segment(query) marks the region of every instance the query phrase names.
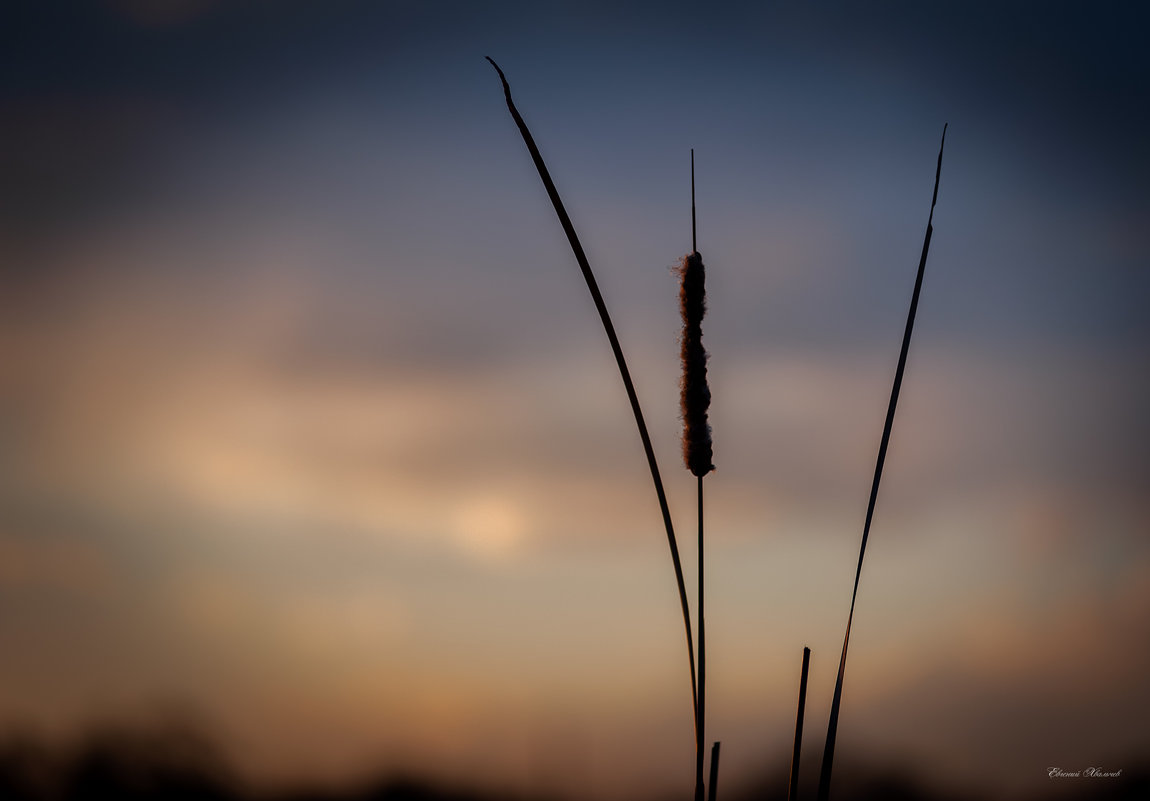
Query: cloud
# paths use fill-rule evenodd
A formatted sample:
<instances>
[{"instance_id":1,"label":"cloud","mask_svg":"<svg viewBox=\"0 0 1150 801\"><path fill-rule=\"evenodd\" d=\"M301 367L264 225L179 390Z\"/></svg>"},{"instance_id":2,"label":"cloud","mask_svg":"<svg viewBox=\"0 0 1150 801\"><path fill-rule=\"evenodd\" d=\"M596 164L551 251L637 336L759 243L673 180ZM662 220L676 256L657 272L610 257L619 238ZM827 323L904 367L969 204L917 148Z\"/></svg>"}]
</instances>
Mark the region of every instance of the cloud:
<instances>
[{"instance_id":1,"label":"cloud","mask_svg":"<svg viewBox=\"0 0 1150 801\"><path fill-rule=\"evenodd\" d=\"M0 592L10 595L33 593L78 597L105 595L113 585L115 571L98 545L80 538L49 536L20 536L7 531L0 535Z\"/></svg>"}]
</instances>

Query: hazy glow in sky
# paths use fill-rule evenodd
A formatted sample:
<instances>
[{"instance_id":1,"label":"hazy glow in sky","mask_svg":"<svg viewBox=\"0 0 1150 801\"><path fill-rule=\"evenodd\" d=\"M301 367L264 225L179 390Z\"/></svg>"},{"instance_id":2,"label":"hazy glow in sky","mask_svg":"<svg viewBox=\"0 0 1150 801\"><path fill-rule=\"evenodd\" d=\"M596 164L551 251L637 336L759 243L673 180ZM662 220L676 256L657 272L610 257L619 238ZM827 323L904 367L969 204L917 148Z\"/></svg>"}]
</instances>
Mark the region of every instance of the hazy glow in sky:
<instances>
[{"instance_id":1,"label":"hazy glow in sky","mask_svg":"<svg viewBox=\"0 0 1150 801\"><path fill-rule=\"evenodd\" d=\"M381 767L586 797L633 797L689 784L693 744L679 610L664 535L625 397L582 280L483 56L500 61L578 227L629 356L683 541L690 541L694 479L679 465L675 262L690 246L688 150L698 159L699 248L707 261L716 474L709 480L708 723L732 784L760 775L786 752L802 645L813 648L807 754L820 752L871 472L927 213L939 132L950 121L931 257L859 598L840 733L841 748L913 765L949 786L1043 790L1046 765L1111 764L1147 752L1150 580L1147 424L1147 203L1145 11L1086 17L1084 9L901 5L876 14L784 4L767 11L632 4L202 3L107 2L12 10L0 47L0 727L67 738L97 722L172 714L196 719L252 777L342 779Z\"/></svg>"}]
</instances>

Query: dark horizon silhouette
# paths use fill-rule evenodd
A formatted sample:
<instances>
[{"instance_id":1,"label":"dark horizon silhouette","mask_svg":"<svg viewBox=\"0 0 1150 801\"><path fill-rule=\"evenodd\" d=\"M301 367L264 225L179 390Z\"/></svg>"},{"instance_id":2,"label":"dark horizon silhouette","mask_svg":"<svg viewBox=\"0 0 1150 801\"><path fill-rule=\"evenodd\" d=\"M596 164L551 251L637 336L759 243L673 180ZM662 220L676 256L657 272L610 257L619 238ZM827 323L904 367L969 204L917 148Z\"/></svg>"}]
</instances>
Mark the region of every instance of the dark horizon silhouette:
<instances>
[{"instance_id":1,"label":"dark horizon silhouette","mask_svg":"<svg viewBox=\"0 0 1150 801\"><path fill-rule=\"evenodd\" d=\"M281 801L594 801L594 797L578 798L569 794L536 794L494 791L402 772L371 775L337 789L303 783L295 787L268 788L243 781L208 736L192 727L171 724L157 727L99 727L70 744L50 744L29 735L10 731L0 737L0 797L6 801ZM1142 801L1150 791L1150 763L1120 762L1124 766L1121 778L1052 779L1048 792L1006 796L950 791L922 777L928 772L923 765L909 771L892 756L879 765L861 761L848 753L837 758L834 801ZM749 781L722 784L720 801L781 801L787 797L788 766L780 753L771 768ZM820 766L812 759L803 764L798 800L815 799ZM635 797L634 801L685 801L692 795L689 788L677 795L655 793Z\"/></svg>"}]
</instances>

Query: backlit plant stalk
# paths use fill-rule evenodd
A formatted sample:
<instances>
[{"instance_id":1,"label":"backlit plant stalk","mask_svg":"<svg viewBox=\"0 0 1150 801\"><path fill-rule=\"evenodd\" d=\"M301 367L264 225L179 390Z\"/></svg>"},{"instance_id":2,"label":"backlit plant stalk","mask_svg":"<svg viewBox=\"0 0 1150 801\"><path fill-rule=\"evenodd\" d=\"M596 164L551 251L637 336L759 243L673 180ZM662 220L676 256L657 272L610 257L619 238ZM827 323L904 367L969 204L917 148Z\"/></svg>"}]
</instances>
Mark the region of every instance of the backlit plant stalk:
<instances>
[{"instance_id":1,"label":"backlit plant stalk","mask_svg":"<svg viewBox=\"0 0 1150 801\"><path fill-rule=\"evenodd\" d=\"M788 801L798 801L798 784L800 765L807 687L810 657L811 652L809 647L804 646L796 718L796 725L788 787Z\"/></svg>"},{"instance_id":2,"label":"backlit plant stalk","mask_svg":"<svg viewBox=\"0 0 1150 801\"><path fill-rule=\"evenodd\" d=\"M706 311L704 263L696 247L694 189L694 160L692 151L692 252L682 260L678 271L681 279L680 308L683 324L681 339L682 378L681 383L681 412L683 423L682 445L684 462L697 481L698 513L698 645L696 747L696 801L704 801L705 687L706 666L705 651L704 594L704 526L703 477L713 469L711 431L707 415L711 397L707 381L707 355L701 340L702 336L701 323Z\"/></svg>"},{"instance_id":3,"label":"backlit plant stalk","mask_svg":"<svg viewBox=\"0 0 1150 801\"><path fill-rule=\"evenodd\" d=\"M551 201L583 275L600 317L614 355L633 413L649 466L668 539L682 610L690 671L693 720L698 728L698 715L694 649L688 602L677 543L663 485L650 438L622 349L603 298L573 226L531 134L513 102L509 85L502 70L491 58L487 57L501 79L509 111L518 128Z\"/></svg>"},{"instance_id":4,"label":"backlit plant stalk","mask_svg":"<svg viewBox=\"0 0 1150 801\"><path fill-rule=\"evenodd\" d=\"M867 508L847 625L831 708L826 741L820 775L818 795L819 801L828 801L839 713L851 627L863 561L902 381L916 314L932 232L933 213L937 199L946 129L945 124L938 157L930 212L902 343L880 445Z\"/></svg>"}]
</instances>

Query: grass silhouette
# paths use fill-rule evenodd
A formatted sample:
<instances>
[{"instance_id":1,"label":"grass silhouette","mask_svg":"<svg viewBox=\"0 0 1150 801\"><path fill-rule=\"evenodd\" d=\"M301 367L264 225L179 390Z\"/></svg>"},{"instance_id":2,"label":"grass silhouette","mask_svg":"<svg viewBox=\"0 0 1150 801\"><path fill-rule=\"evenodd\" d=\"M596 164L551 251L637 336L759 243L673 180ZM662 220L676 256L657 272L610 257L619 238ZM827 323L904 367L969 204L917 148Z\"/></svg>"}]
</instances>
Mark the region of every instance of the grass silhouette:
<instances>
[{"instance_id":1,"label":"grass silhouette","mask_svg":"<svg viewBox=\"0 0 1150 801\"><path fill-rule=\"evenodd\" d=\"M704 763L706 693L704 513L703 477L713 469L711 433L707 417L710 395L707 379L707 355L701 341L701 324L705 311L705 268L697 248L695 194L694 154L691 150L691 184L692 250L680 263L680 309L683 318L681 404L683 424L683 456L687 467L697 479L698 515L698 584L697 655L693 644L689 609L676 539L657 463L626 361L605 303L577 235L531 133L512 100L510 86L501 68L488 57L500 77L509 111L525 143L570 244L604 326L626 390L645 451L667 533L681 603L690 667L696 750L695 801L705 800ZM828 801L851 628L863 562L903 377L933 229L933 214L937 200L946 130L944 126L937 164L930 212L870 492L841 656L830 712L818 788L818 801ZM796 799L809 650L804 648L803 671L788 792L789 799ZM716 795L718 742L712 758L711 797Z\"/></svg>"},{"instance_id":2,"label":"grass silhouette","mask_svg":"<svg viewBox=\"0 0 1150 801\"><path fill-rule=\"evenodd\" d=\"M864 525L850 608L831 708L820 776L818 797L820 801L828 801L834 753L851 626L865 552L902 382L933 230L933 214L937 200L940 174L947 126L944 126L938 157L930 211L907 320L877 458Z\"/></svg>"},{"instance_id":3,"label":"grass silhouette","mask_svg":"<svg viewBox=\"0 0 1150 801\"><path fill-rule=\"evenodd\" d=\"M689 609L676 540L658 467L635 390L611 319L579 240L531 134L513 102L508 81L497 63L487 58L500 76L509 110L523 138L585 278L613 350L645 450L668 537L680 597L690 663L696 749L695 801L705 801L704 775L706 724L706 675L704 519L703 477L713 469L711 433L707 418L710 394L707 382L707 355L701 343L701 322L705 312L705 268L697 250L694 157L691 150L691 183L692 251L682 261L678 271L681 278L680 305L683 319L681 405L683 424L683 456L688 469L697 479L698 507L698 588L697 653L693 644ZM830 788L851 630L865 554L905 369L931 241L947 128L944 124L939 150L929 215L870 490L840 660L830 710L817 793L819 801L829 801ZM805 648L787 796L792 801L798 797L801 743L810 650ZM718 742L713 749L710 798L716 797Z\"/></svg>"},{"instance_id":4,"label":"grass silhouette","mask_svg":"<svg viewBox=\"0 0 1150 801\"><path fill-rule=\"evenodd\" d=\"M649 466L668 539L682 610L690 670L692 707L696 733L699 729L699 700L689 608L677 542L655 454L629 370L608 310L578 237L531 134L514 104L508 82L502 70L491 57L486 57L500 76L507 105L531 156L565 233L587 284L611 346L633 413Z\"/></svg>"},{"instance_id":5,"label":"grass silhouette","mask_svg":"<svg viewBox=\"0 0 1150 801\"><path fill-rule=\"evenodd\" d=\"M803 731L810 656L811 652L809 647L804 647L797 707L795 735L788 784L788 801L796 801L798 794L798 784L801 759L801 750Z\"/></svg>"}]
</instances>

